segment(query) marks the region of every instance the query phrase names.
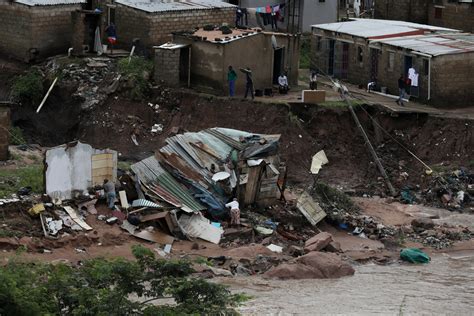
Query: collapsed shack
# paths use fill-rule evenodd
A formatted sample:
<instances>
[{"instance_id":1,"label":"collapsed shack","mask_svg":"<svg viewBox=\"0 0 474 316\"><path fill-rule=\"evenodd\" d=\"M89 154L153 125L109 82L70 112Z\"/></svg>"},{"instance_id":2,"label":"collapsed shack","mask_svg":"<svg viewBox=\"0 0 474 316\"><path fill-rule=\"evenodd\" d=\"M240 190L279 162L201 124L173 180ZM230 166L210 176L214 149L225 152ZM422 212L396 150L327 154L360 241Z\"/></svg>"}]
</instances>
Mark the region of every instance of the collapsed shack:
<instances>
[{"instance_id":1,"label":"collapsed shack","mask_svg":"<svg viewBox=\"0 0 474 316\"><path fill-rule=\"evenodd\" d=\"M228 211L224 205L235 197L243 205L258 205L264 207L275 203L287 168L281 163L278 151L280 135L264 135L223 128L213 128L198 132L176 135L166 140L167 145L163 147L154 155L131 166L140 184L140 188L147 199L161 206L161 211L170 208L181 232L189 237L197 237L211 242L218 243L223 232L218 222L211 223L207 218L217 222L228 219Z\"/></svg>"}]
</instances>

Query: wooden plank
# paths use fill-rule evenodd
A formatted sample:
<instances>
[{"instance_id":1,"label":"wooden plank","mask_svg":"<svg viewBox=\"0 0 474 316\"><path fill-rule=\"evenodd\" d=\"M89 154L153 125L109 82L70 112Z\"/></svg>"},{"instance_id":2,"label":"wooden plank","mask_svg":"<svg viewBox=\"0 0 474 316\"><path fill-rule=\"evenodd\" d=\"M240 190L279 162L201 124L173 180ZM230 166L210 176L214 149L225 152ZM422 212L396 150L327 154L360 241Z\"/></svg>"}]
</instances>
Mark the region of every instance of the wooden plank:
<instances>
[{"instance_id":1,"label":"wooden plank","mask_svg":"<svg viewBox=\"0 0 474 316\"><path fill-rule=\"evenodd\" d=\"M126 191L119 191L120 202L122 207L123 208L127 209L129 208L129 204L127 198Z\"/></svg>"},{"instance_id":2,"label":"wooden plank","mask_svg":"<svg viewBox=\"0 0 474 316\"><path fill-rule=\"evenodd\" d=\"M258 190L260 175L262 167L261 165L257 165L259 166L251 167L249 168L248 177L247 183L245 189L245 196L244 201L245 205L253 204L255 202L256 196Z\"/></svg>"},{"instance_id":3,"label":"wooden plank","mask_svg":"<svg viewBox=\"0 0 474 316\"><path fill-rule=\"evenodd\" d=\"M174 242L174 237L171 236L157 230L155 230L152 232L150 232L146 230L141 230L143 231L133 233L133 236L142 239L149 241L158 243L162 245L171 244Z\"/></svg>"},{"instance_id":4,"label":"wooden plank","mask_svg":"<svg viewBox=\"0 0 474 316\"><path fill-rule=\"evenodd\" d=\"M68 214L74 222L75 222L82 228L86 230L92 230L92 227L91 227L83 220L77 215L77 213L72 207L68 206L64 206L63 208Z\"/></svg>"},{"instance_id":5,"label":"wooden plank","mask_svg":"<svg viewBox=\"0 0 474 316\"><path fill-rule=\"evenodd\" d=\"M164 212L162 212L154 214L146 215L141 217L141 221L144 222L157 220L165 218L168 214L170 212L166 211Z\"/></svg>"}]
</instances>

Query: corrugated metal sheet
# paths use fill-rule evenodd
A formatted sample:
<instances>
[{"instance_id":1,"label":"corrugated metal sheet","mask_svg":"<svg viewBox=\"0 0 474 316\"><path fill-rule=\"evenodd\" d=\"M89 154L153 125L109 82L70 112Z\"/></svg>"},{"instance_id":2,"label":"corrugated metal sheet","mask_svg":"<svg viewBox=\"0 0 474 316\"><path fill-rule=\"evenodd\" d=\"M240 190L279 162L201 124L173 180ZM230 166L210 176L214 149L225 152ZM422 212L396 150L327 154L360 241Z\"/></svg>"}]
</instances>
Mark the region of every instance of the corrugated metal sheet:
<instances>
[{"instance_id":1,"label":"corrugated metal sheet","mask_svg":"<svg viewBox=\"0 0 474 316\"><path fill-rule=\"evenodd\" d=\"M15 0L16 3L22 4L30 6L47 6L60 5L75 4L79 4L86 3L86 0Z\"/></svg>"},{"instance_id":2,"label":"corrugated metal sheet","mask_svg":"<svg viewBox=\"0 0 474 316\"><path fill-rule=\"evenodd\" d=\"M181 202L183 210L189 210L196 211L205 210L206 208L196 201L192 195L187 190L183 189L179 183L165 170L160 165L154 156L151 156L131 166L132 171L139 176L140 180L144 183L153 185L155 183L159 184L159 188L164 190L178 201Z\"/></svg>"},{"instance_id":3,"label":"corrugated metal sheet","mask_svg":"<svg viewBox=\"0 0 474 316\"><path fill-rule=\"evenodd\" d=\"M418 30L424 30L432 32L459 32L459 30L445 28L434 26L401 21L370 19L356 19L345 22L331 23L312 25L313 28L342 33L364 38L368 38L393 35L398 34L409 33Z\"/></svg>"},{"instance_id":4,"label":"corrugated metal sheet","mask_svg":"<svg viewBox=\"0 0 474 316\"><path fill-rule=\"evenodd\" d=\"M236 8L236 6L230 4L219 0L194 0L180 1L158 0L116 0L115 3L121 4L127 6L150 13L154 13L170 11L195 10L203 10L219 8Z\"/></svg>"},{"instance_id":5,"label":"corrugated metal sheet","mask_svg":"<svg viewBox=\"0 0 474 316\"><path fill-rule=\"evenodd\" d=\"M474 36L470 34L451 34L447 35L427 35L403 37L379 40L371 42L376 42L397 47L408 49L430 55L435 56L450 54L454 54L470 52L474 52Z\"/></svg>"}]
</instances>

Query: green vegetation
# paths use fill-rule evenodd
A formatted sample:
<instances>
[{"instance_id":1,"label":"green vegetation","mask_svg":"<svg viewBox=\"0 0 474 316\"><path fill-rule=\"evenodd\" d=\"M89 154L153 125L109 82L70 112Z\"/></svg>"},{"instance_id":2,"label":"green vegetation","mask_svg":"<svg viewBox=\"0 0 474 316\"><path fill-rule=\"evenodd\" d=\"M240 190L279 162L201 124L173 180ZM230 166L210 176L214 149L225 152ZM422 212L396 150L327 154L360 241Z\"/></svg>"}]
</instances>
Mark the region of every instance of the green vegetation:
<instances>
[{"instance_id":1,"label":"green vegetation","mask_svg":"<svg viewBox=\"0 0 474 316\"><path fill-rule=\"evenodd\" d=\"M16 78L13 83L12 88L11 94L13 99L21 103L39 103L43 95L43 79L41 73L37 69L33 69L22 75Z\"/></svg>"},{"instance_id":2,"label":"green vegetation","mask_svg":"<svg viewBox=\"0 0 474 316\"><path fill-rule=\"evenodd\" d=\"M39 164L37 165L32 165L24 167L17 169L6 169L0 170L0 198L9 196L14 193L15 193L22 187L31 187L34 193L43 193L43 166Z\"/></svg>"},{"instance_id":3,"label":"green vegetation","mask_svg":"<svg viewBox=\"0 0 474 316\"><path fill-rule=\"evenodd\" d=\"M300 58L300 63L299 68L302 69L309 69L311 65L311 36L303 36L301 37Z\"/></svg>"},{"instance_id":4,"label":"green vegetation","mask_svg":"<svg viewBox=\"0 0 474 316\"><path fill-rule=\"evenodd\" d=\"M21 128L17 127L11 127L9 133L10 131L11 144L14 145L21 145L26 144L26 141L23 135L23 132Z\"/></svg>"},{"instance_id":5,"label":"green vegetation","mask_svg":"<svg viewBox=\"0 0 474 316\"><path fill-rule=\"evenodd\" d=\"M120 73L129 81L130 91L130 97L135 100L141 100L146 96L150 89L149 77L152 71L153 67L153 63L150 61L142 57L138 57L134 56L130 60L129 57L123 58L118 61L118 68Z\"/></svg>"},{"instance_id":6,"label":"green vegetation","mask_svg":"<svg viewBox=\"0 0 474 316\"><path fill-rule=\"evenodd\" d=\"M131 249L137 261L126 260L121 258L111 259L96 258L85 261L79 266L71 266L63 264L24 263L16 258L0 269L0 315L73 315L77 316L88 315L236 315L234 308L249 297L239 294L232 294L226 287L189 276L193 271L189 262L183 261L170 261L155 258L153 252L142 246L135 246ZM174 299L175 304L169 305L158 301L162 299Z\"/></svg>"},{"instance_id":7,"label":"green vegetation","mask_svg":"<svg viewBox=\"0 0 474 316\"><path fill-rule=\"evenodd\" d=\"M117 166L118 169L125 171L130 171L131 169L131 167L132 163L128 161L118 161Z\"/></svg>"}]
</instances>

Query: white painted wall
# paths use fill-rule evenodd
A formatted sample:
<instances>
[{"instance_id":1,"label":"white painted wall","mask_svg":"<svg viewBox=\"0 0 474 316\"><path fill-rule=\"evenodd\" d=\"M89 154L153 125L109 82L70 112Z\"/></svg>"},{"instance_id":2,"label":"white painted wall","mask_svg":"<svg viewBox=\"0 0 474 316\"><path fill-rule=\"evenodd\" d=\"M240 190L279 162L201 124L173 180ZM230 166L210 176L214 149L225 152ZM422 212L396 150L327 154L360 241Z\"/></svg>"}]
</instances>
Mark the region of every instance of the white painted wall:
<instances>
[{"instance_id":1,"label":"white painted wall","mask_svg":"<svg viewBox=\"0 0 474 316\"><path fill-rule=\"evenodd\" d=\"M116 181L117 159L117 152L112 150L100 150L94 149L89 145L78 142L75 146L68 147L67 145L62 145L51 149L46 152L46 170L45 174L46 184L46 192L51 198L72 199L72 192L77 190L86 194L88 189L92 184L92 160L91 158L93 154L110 153L114 153L114 176L113 181Z\"/></svg>"}]
</instances>

